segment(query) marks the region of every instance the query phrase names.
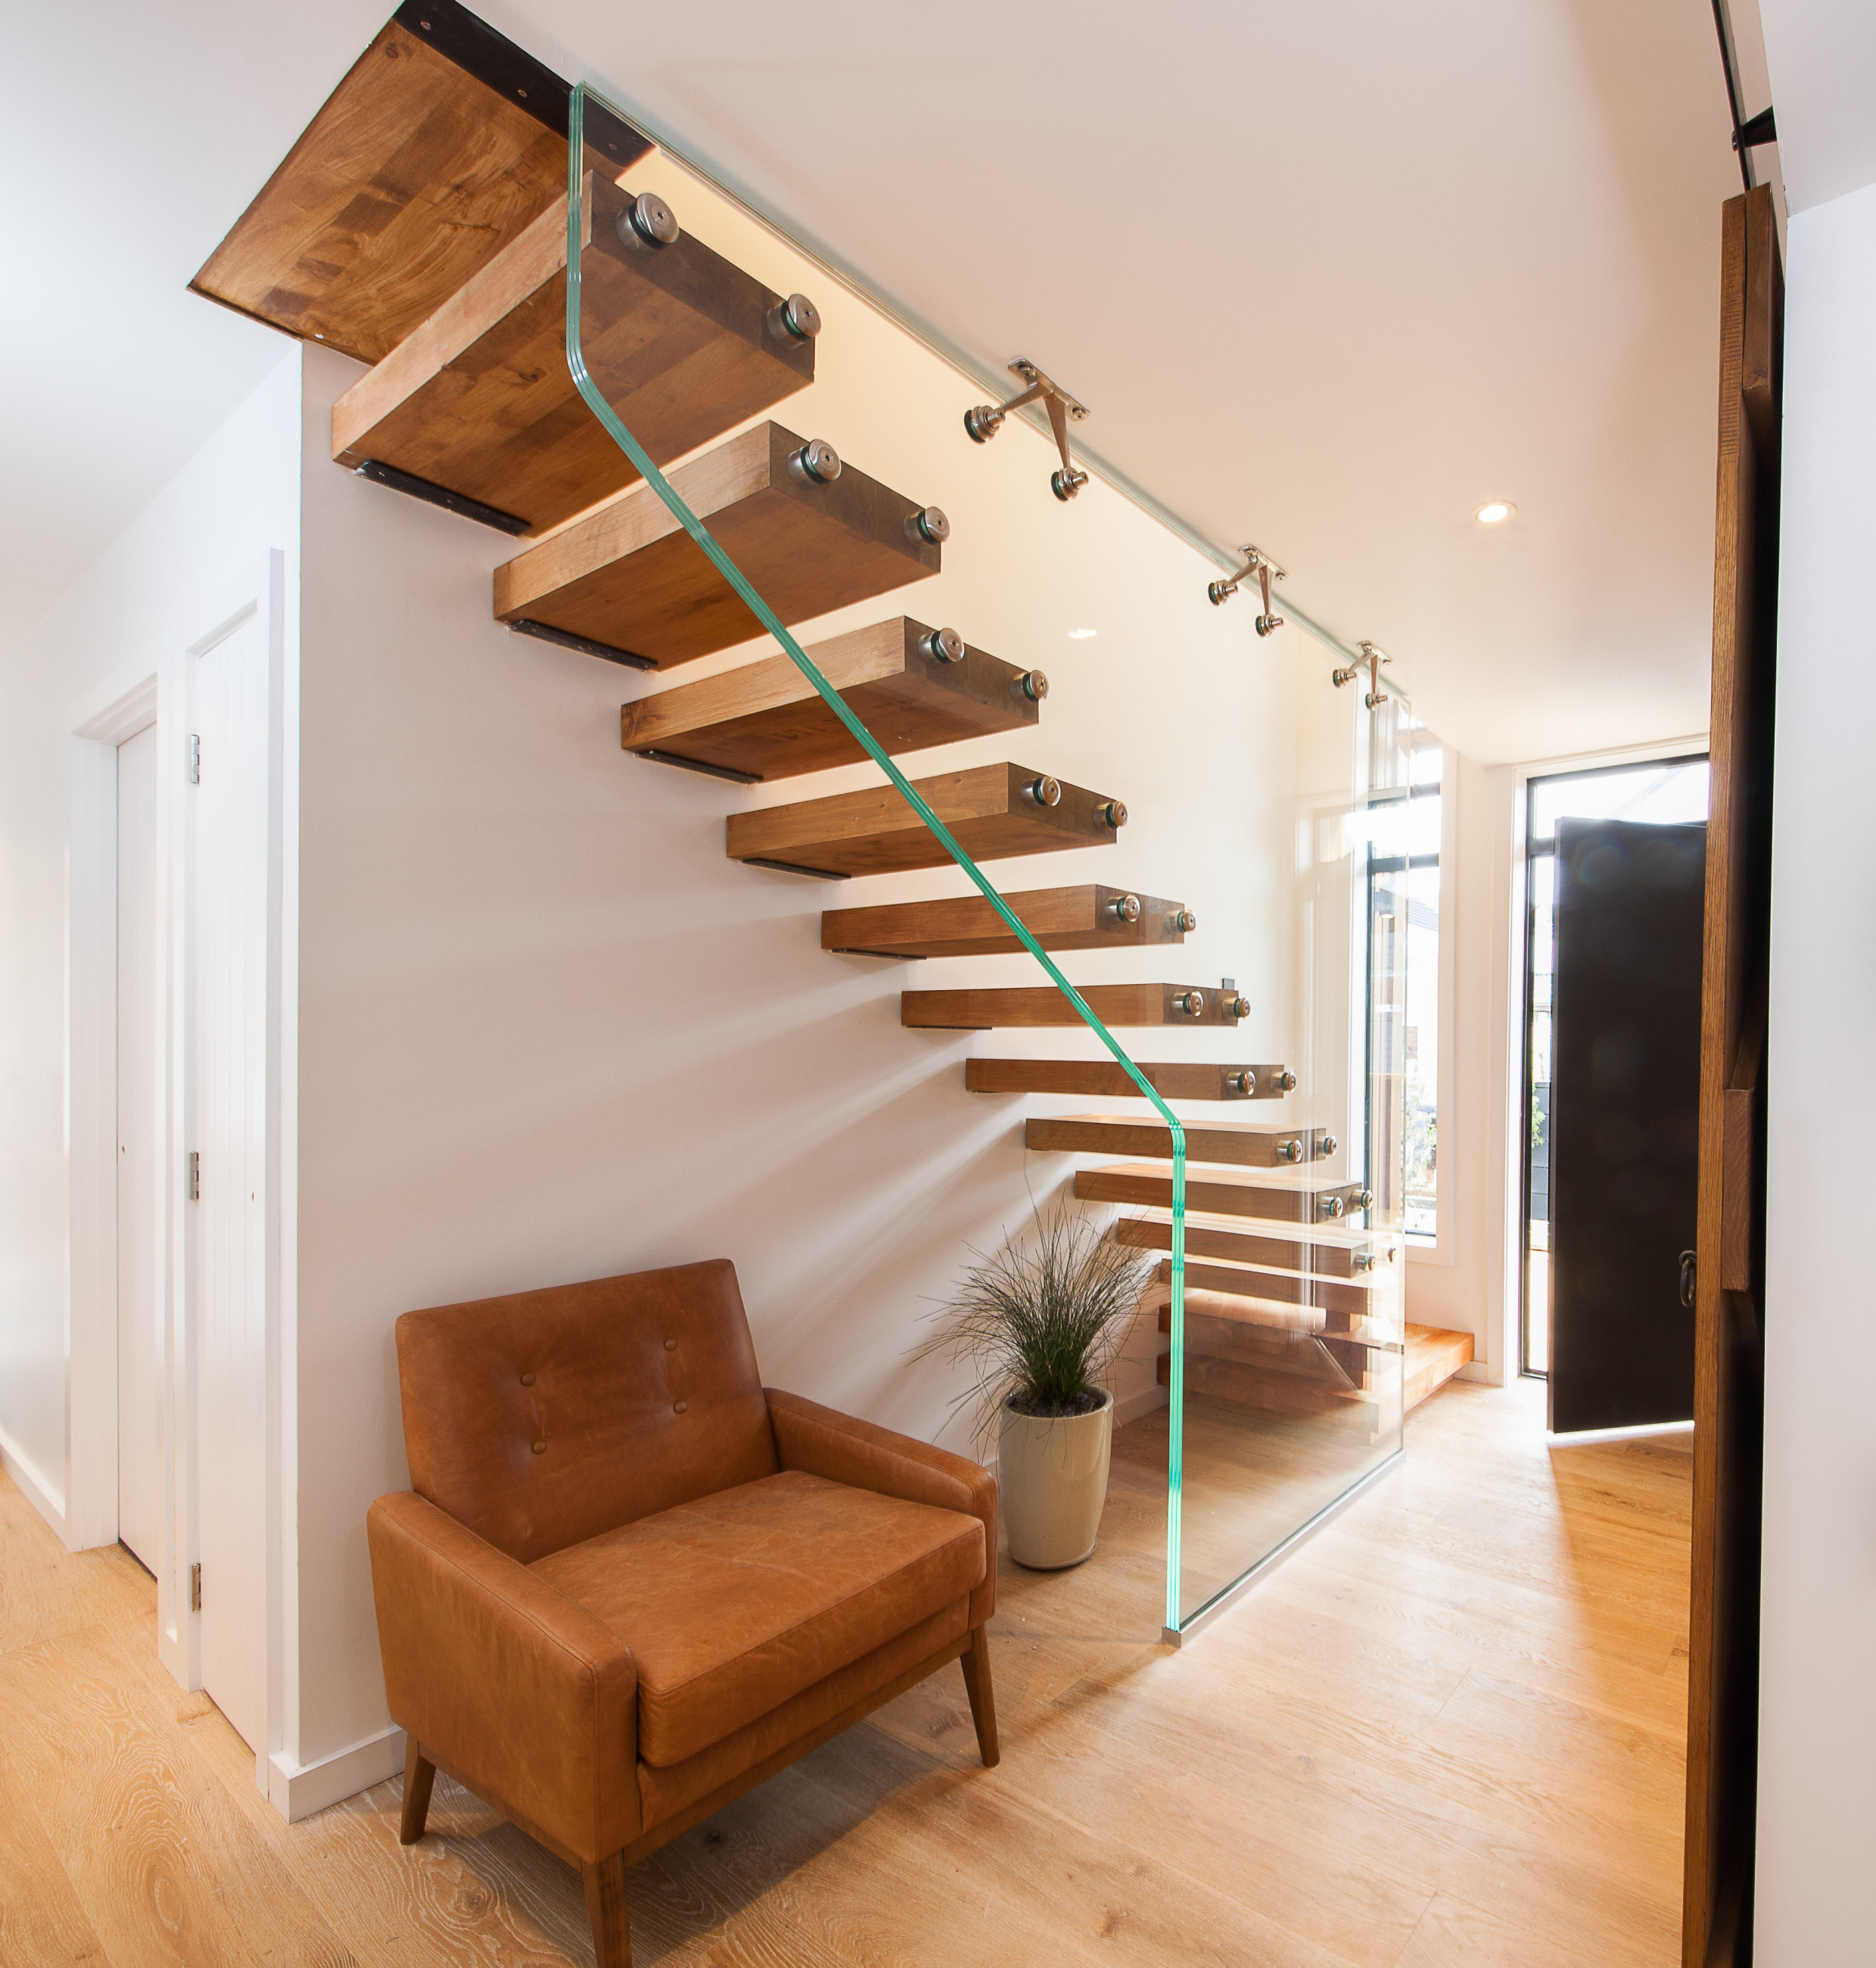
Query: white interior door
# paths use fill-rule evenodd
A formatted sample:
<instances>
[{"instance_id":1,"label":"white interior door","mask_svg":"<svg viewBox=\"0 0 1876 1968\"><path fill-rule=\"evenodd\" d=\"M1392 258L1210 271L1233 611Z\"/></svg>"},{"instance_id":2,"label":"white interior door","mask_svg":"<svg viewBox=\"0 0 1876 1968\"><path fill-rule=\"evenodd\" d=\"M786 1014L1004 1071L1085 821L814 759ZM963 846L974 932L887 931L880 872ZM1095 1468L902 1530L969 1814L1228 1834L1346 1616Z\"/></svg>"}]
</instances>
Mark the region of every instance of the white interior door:
<instances>
[{"instance_id":1,"label":"white interior door","mask_svg":"<svg viewBox=\"0 0 1876 1968\"><path fill-rule=\"evenodd\" d=\"M263 1747L265 1732L265 1178L267 853L267 647L263 618L257 610L195 660L193 728L199 738L198 781L192 787L189 1138L194 1155L191 1274L199 1442L199 1549L201 1571L200 1659L203 1686L251 1749Z\"/></svg>"},{"instance_id":2,"label":"white interior door","mask_svg":"<svg viewBox=\"0 0 1876 1968\"><path fill-rule=\"evenodd\" d=\"M162 1339L158 1280L158 986L159 868L157 845L157 733L153 725L117 746L116 1066L117 1142L118 1522L119 1538L153 1573L160 1562L162 1504Z\"/></svg>"}]
</instances>

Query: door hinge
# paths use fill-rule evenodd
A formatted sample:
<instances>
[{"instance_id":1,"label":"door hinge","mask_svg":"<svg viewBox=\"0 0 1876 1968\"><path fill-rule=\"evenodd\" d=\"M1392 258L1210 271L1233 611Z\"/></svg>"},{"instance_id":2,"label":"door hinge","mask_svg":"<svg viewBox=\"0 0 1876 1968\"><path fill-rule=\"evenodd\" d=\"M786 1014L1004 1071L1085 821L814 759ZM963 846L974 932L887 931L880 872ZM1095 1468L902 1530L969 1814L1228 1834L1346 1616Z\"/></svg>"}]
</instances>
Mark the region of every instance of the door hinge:
<instances>
[{"instance_id":1,"label":"door hinge","mask_svg":"<svg viewBox=\"0 0 1876 1968\"><path fill-rule=\"evenodd\" d=\"M202 1565L198 1562L191 1565L189 1575L189 1610L199 1613L202 1609Z\"/></svg>"},{"instance_id":2,"label":"door hinge","mask_svg":"<svg viewBox=\"0 0 1876 1968\"><path fill-rule=\"evenodd\" d=\"M191 1151L188 1156L188 1199L192 1201L199 1201L200 1198L200 1152Z\"/></svg>"},{"instance_id":3,"label":"door hinge","mask_svg":"<svg viewBox=\"0 0 1876 1968\"><path fill-rule=\"evenodd\" d=\"M199 734L191 733L188 736L187 766L188 778L190 783L199 784L200 781L200 741Z\"/></svg>"}]
</instances>

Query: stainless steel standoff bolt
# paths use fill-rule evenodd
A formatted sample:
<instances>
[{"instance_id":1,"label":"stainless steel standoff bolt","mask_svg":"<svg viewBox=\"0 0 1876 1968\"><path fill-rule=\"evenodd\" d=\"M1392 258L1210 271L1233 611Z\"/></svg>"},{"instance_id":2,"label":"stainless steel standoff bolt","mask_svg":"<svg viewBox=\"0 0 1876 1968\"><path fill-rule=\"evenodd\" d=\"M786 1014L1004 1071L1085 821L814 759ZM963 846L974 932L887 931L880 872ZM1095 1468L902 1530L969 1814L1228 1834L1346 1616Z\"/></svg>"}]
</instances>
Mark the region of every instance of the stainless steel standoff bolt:
<instances>
[{"instance_id":1,"label":"stainless steel standoff bolt","mask_svg":"<svg viewBox=\"0 0 1876 1968\"><path fill-rule=\"evenodd\" d=\"M1225 1083L1227 1089L1239 1092L1248 1097L1254 1095L1256 1089L1256 1075L1253 1070L1247 1069L1227 1076Z\"/></svg>"},{"instance_id":2,"label":"stainless steel standoff bolt","mask_svg":"<svg viewBox=\"0 0 1876 1968\"><path fill-rule=\"evenodd\" d=\"M1323 1157L1332 1156L1337 1152L1338 1144L1337 1139L1333 1135L1325 1133L1320 1137L1318 1153Z\"/></svg>"},{"instance_id":3,"label":"stainless steel standoff bolt","mask_svg":"<svg viewBox=\"0 0 1876 1968\"><path fill-rule=\"evenodd\" d=\"M1351 1270L1356 1273L1368 1271L1373 1268L1375 1260L1372 1252L1359 1251L1354 1254L1351 1261Z\"/></svg>"},{"instance_id":4,"label":"stainless steel standoff bolt","mask_svg":"<svg viewBox=\"0 0 1876 1968\"><path fill-rule=\"evenodd\" d=\"M813 483L830 484L840 477L842 462L834 448L824 440L813 439L804 445L790 459L791 468L798 475Z\"/></svg>"},{"instance_id":5,"label":"stainless steel standoff bolt","mask_svg":"<svg viewBox=\"0 0 1876 1968\"><path fill-rule=\"evenodd\" d=\"M1298 1083L1297 1076L1293 1071L1285 1067L1273 1076L1275 1083L1282 1091L1287 1092L1295 1089Z\"/></svg>"},{"instance_id":6,"label":"stainless steel standoff bolt","mask_svg":"<svg viewBox=\"0 0 1876 1968\"><path fill-rule=\"evenodd\" d=\"M948 518L943 510L935 507L927 507L913 516L907 522L907 532L928 544L941 545L949 539L951 529Z\"/></svg>"},{"instance_id":7,"label":"stainless steel standoff bolt","mask_svg":"<svg viewBox=\"0 0 1876 1968\"><path fill-rule=\"evenodd\" d=\"M795 292L770 311L766 319L768 326L778 339L789 339L798 343L811 340L819 335L822 324L817 307L806 296Z\"/></svg>"},{"instance_id":8,"label":"stainless steel standoff bolt","mask_svg":"<svg viewBox=\"0 0 1876 1968\"><path fill-rule=\"evenodd\" d=\"M1250 1008L1248 999L1241 994L1227 999L1224 1008L1227 1015L1240 1020L1249 1015Z\"/></svg>"},{"instance_id":9,"label":"stainless steel standoff bolt","mask_svg":"<svg viewBox=\"0 0 1876 1968\"><path fill-rule=\"evenodd\" d=\"M1127 824L1128 814L1125 804L1118 800L1110 800L1097 807L1096 817L1104 821L1106 825L1117 830Z\"/></svg>"},{"instance_id":10,"label":"stainless steel standoff bolt","mask_svg":"<svg viewBox=\"0 0 1876 1968\"><path fill-rule=\"evenodd\" d=\"M919 639L917 647L930 659L949 665L963 661L966 649L963 638L954 628L946 626L932 630Z\"/></svg>"},{"instance_id":11,"label":"stainless steel standoff bolt","mask_svg":"<svg viewBox=\"0 0 1876 1968\"><path fill-rule=\"evenodd\" d=\"M1049 681L1045 673L1038 669L1024 672L1015 681L1014 688L1031 701L1040 701L1047 697L1050 688Z\"/></svg>"},{"instance_id":12,"label":"stainless steel standoff bolt","mask_svg":"<svg viewBox=\"0 0 1876 1968\"><path fill-rule=\"evenodd\" d=\"M616 226L622 242L629 246L637 243L661 249L677 241L681 231L674 213L667 203L653 193L641 193L619 214Z\"/></svg>"},{"instance_id":13,"label":"stainless steel standoff bolt","mask_svg":"<svg viewBox=\"0 0 1876 1968\"><path fill-rule=\"evenodd\" d=\"M1071 466L1056 471L1051 474L1050 483L1051 490L1058 500L1065 503L1075 497L1081 488L1088 482L1088 474Z\"/></svg>"},{"instance_id":14,"label":"stainless steel standoff bolt","mask_svg":"<svg viewBox=\"0 0 1876 1968\"><path fill-rule=\"evenodd\" d=\"M1204 993L1196 989L1175 993L1171 1000L1171 1006L1173 1010L1195 1018L1202 1016L1205 1007Z\"/></svg>"},{"instance_id":15,"label":"stainless steel standoff bolt","mask_svg":"<svg viewBox=\"0 0 1876 1968\"><path fill-rule=\"evenodd\" d=\"M1141 913L1141 905L1138 895L1130 893L1114 898L1109 903L1108 907L1115 917L1124 922L1130 924L1137 921Z\"/></svg>"},{"instance_id":16,"label":"stainless steel standoff bolt","mask_svg":"<svg viewBox=\"0 0 1876 1968\"><path fill-rule=\"evenodd\" d=\"M1345 1213L1346 1206L1342 1197L1335 1194L1320 1198L1320 1208L1321 1214L1332 1219L1339 1219Z\"/></svg>"},{"instance_id":17,"label":"stainless steel standoff bolt","mask_svg":"<svg viewBox=\"0 0 1876 1968\"><path fill-rule=\"evenodd\" d=\"M1048 775L1040 775L1024 788L1024 795L1039 806L1052 808L1059 804L1062 796L1062 788L1059 781Z\"/></svg>"},{"instance_id":18,"label":"stainless steel standoff bolt","mask_svg":"<svg viewBox=\"0 0 1876 1968\"><path fill-rule=\"evenodd\" d=\"M1279 1160L1295 1163L1302 1160L1304 1152L1303 1144L1300 1138L1292 1138L1275 1144L1274 1154Z\"/></svg>"},{"instance_id":19,"label":"stainless steel standoff bolt","mask_svg":"<svg viewBox=\"0 0 1876 1968\"><path fill-rule=\"evenodd\" d=\"M1191 933L1195 931L1197 925L1196 914L1189 909L1182 909L1175 912L1171 918L1171 927L1174 931L1182 934Z\"/></svg>"},{"instance_id":20,"label":"stainless steel standoff bolt","mask_svg":"<svg viewBox=\"0 0 1876 1968\"><path fill-rule=\"evenodd\" d=\"M1373 1190L1363 1187L1355 1200L1357 1206L1364 1210L1371 1207L1374 1201Z\"/></svg>"}]
</instances>

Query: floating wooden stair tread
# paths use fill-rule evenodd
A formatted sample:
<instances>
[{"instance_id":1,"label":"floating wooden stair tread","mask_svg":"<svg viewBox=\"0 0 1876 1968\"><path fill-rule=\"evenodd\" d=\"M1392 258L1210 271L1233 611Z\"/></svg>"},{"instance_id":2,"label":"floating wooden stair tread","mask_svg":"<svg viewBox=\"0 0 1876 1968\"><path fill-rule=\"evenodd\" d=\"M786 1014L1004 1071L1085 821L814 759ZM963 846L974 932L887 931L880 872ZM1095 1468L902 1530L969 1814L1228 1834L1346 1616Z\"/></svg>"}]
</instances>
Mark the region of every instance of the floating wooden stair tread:
<instances>
[{"instance_id":1,"label":"floating wooden stair tread","mask_svg":"<svg viewBox=\"0 0 1876 1968\"><path fill-rule=\"evenodd\" d=\"M921 507L842 461L836 472L823 452L819 477L801 461L807 441L771 420L739 434L669 474L671 484L784 623L807 620L940 571L940 545L920 527ZM761 632L757 620L650 487L640 484L569 524L495 571L494 614L503 622L529 624L647 667L669 667L748 640Z\"/></svg>"},{"instance_id":2,"label":"floating wooden stair tread","mask_svg":"<svg viewBox=\"0 0 1876 1968\"><path fill-rule=\"evenodd\" d=\"M1250 1122L1211 1122L1185 1124L1184 1129L1188 1163L1272 1169L1308 1164L1331 1157L1337 1148L1335 1138L1320 1128L1285 1128ZM1113 1116L1031 1116L1025 1123L1025 1146L1033 1150L1056 1152L1091 1152L1170 1160L1173 1153L1171 1130L1163 1121Z\"/></svg>"},{"instance_id":3,"label":"floating wooden stair tread","mask_svg":"<svg viewBox=\"0 0 1876 1968\"><path fill-rule=\"evenodd\" d=\"M1329 1322L1331 1330L1352 1317L1367 1318L1374 1306L1371 1293L1360 1285L1195 1260L1189 1251L1185 1269L1187 1290L1317 1308L1337 1316ZM1159 1287L1170 1287L1172 1274L1171 1259L1163 1260L1155 1280Z\"/></svg>"},{"instance_id":4,"label":"floating wooden stair tread","mask_svg":"<svg viewBox=\"0 0 1876 1968\"><path fill-rule=\"evenodd\" d=\"M1354 1392L1374 1386L1381 1379L1365 1350L1350 1348L1329 1336L1221 1319L1188 1310L1185 1343L1189 1361L1197 1355L1232 1358L1269 1371L1286 1372ZM1170 1334L1169 1307L1162 1307L1158 1322L1160 1333ZM1377 1354L1401 1351L1398 1342L1390 1348L1377 1345L1368 1350Z\"/></svg>"},{"instance_id":5,"label":"floating wooden stair tread","mask_svg":"<svg viewBox=\"0 0 1876 1968\"><path fill-rule=\"evenodd\" d=\"M1360 1209L1364 1190L1357 1184L1284 1186L1247 1171L1221 1168L1187 1178L1188 1209L1214 1215L1257 1218L1304 1224L1331 1224ZM1172 1182L1170 1173L1153 1164L1119 1164L1077 1171L1073 1193L1079 1199L1171 1209Z\"/></svg>"},{"instance_id":6,"label":"floating wooden stair tread","mask_svg":"<svg viewBox=\"0 0 1876 1968\"><path fill-rule=\"evenodd\" d=\"M821 921L821 943L826 950L885 956L925 958L1016 952L1024 947L984 896L971 896L896 905L824 911ZM1185 914L1182 904L1118 888L1085 885L1007 895L1004 901L1045 948L1053 950L1156 946L1183 943Z\"/></svg>"},{"instance_id":7,"label":"floating wooden stair tread","mask_svg":"<svg viewBox=\"0 0 1876 1968\"><path fill-rule=\"evenodd\" d=\"M972 1092L1010 1094L1040 1092L1079 1097L1145 1097L1125 1070L1115 1060L1031 1060L973 1057L965 1062L965 1089ZM1281 1098L1286 1091L1286 1069L1281 1064L1137 1063L1140 1071L1163 1098L1171 1100L1235 1100Z\"/></svg>"},{"instance_id":8,"label":"floating wooden stair tread","mask_svg":"<svg viewBox=\"0 0 1876 1968\"><path fill-rule=\"evenodd\" d=\"M886 785L731 815L726 825L729 858L810 874L838 877L951 865L950 857L894 787ZM1031 768L1001 763L934 775L911 783L966 851L979 861L1112 843L1124 810L1110 797L1047 778Z\"/></svg>"},{"instance_id":9,"label":"floating wooden stair tread","mask_svg":"<svg viewBox=\"0 0 1876 1968\"><path fill-rule=\"evenodd\" d=\"M1403 1412L1410 1410L1432 1394L1472 1361L1475 1349L1473 1334L1409 1324L1405 1328L1405 1377L1403 1385Z\"/></svg>"},{"instance_id":10,"label":"floating wooden stair tread","mask_svg":"<svg viewBox=\"0 0 1876 1968\"><path fill-rule=\"evenodd\" d=\"M1375 1274L1367 1264L1357 1270L1357 1258L1372 1260L1372 1253L1344 1245L1297 1241L1218 1228L1193 1222L1189 1215L1185 1234L1187 1257L1219 1258L1248 1265L1260 1265L1329 1278L1369 1280ZM1169 1219L1142 1217L1121 1219L1111 1232L1115 1241L1130 1248L1170 1251L1172 1225Z\"/></svg>"},{"instance_id":11,"label":"floating wooden stair tread","mask_svg":"<svg viewBox=\"0 0 1876 1968\"><path fill-rule=\"evenodd\" d=\"M1320 1309L1273 1301L1250 1302L1235 1295L1210 1292L1195 1286L1185 1292L1185 1305L1189 1319L1202 1315L1221 1322L1297 1337L1312 1337L1323 1330L1325 1315ZM1156 1296L1164 1301L1164 1288L1150 1284L1145 1303L1151 1303ZM1160 1329L1169 1330L1169 1305L1161 1303Z\"/></svg>"},{"instance_id":12,"label":"floating wooden stair tread","mask_svg":"<svg viewBox=\"0 0 1876 1968\"><path fill-rule=\"evenodd\" d=\"M782 778L856 762L868 756L788 656L779 654L707 678L663 690L622 707L622 743L627 751L749 781ZM902 615L810 646L806 652L885 749L893 755L962 740L1033 727L1040 704L1024 681L1036 676L965 643L955 662L929 626Z\"/></svg>"},{"instance_id":13,"label":"floating wooden stair tread","mask_svg":"<svg viewBox=\"0 0 1876 1968\"><path fill-rule=\"evenodd\" d=\"M564 354L567 214L564 194L340 399L333 410L333 456L355 468L372 461L509 516L511 531L545 532L638 481L639 473L576 392ZM815 345L787 329L781 298L687 233L655 244L632 225L633 196L601 176L590 175L582 201L582 349L593 380L659 465L693 450L813 382Z\"/></svg>"},{"instance_id":14,"label":"floating wooden stair tread","mask_svg":"<svg viewBox=\"0 0 1876 1968\"><path fill-rule=\"evenodd\" d=\"M191 283L196 293L372 364L381 361L567 191L566 84L452 3L435 9L406 7L376 37ZM622 170L651 149L647 141L606 116L588 128L611 167Z\"/></svg>"},{"instance_id":15,"label":"floating wooden stair tread","mask_svg":"<svg viewBox=\"0 0 1876 1968\"><path fill-rule=\"evenodd\" d=\"M1082 1019L1064 996L1053 986L952 990L907 991L901 993L901 1024L905 1026L969 1029L1020 1027L1082 1026ZM1198 986L1146 983L1077 986L1079 994L1103 1023L1111 1027L1235 1027L1243 1002L1234 995Z\"/></svg>"},{"instance_id":16,"label":"floating wooden stair tread","mask_svg":"<svg viewBox=\"0 0 1876 1968\"><path fill-rule=\"evenodd\" d=\"M1273 1371L1266 1363L1188 1352L1185 1362L1185 1388L1188 1398L1239 1412L1290 1416L1322 1416L1338 1412L1363 1413L1377 1406L1376 1397L1362 1390L1344 1387L1329 1381ZM1170 1386L1171 1355L1160 1355L1156 1373L1160 1385Z\"/></svg>"}]
</instances>

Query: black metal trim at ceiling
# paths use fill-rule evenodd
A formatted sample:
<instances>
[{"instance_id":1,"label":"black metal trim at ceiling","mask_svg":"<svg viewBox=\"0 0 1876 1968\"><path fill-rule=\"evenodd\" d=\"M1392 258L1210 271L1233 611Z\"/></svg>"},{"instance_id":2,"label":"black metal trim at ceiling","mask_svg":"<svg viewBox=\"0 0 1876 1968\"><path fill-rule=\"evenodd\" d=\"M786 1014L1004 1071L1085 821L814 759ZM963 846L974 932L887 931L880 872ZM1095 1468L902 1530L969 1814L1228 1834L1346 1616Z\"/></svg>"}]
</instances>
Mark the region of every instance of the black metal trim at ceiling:
<instances>
[{"instance_id":1,"label":"black metal trim at ceiling","mask_svg":"<svg viewBox=\"0 0 1876 1968\"><path fill-rule=\"evenodd\" d=\"M1739 92L1736 50L1727 0L1712 0L1712 8L1719 44L1732 130L1732 144L1738 160L1745 190L1755 189L1756 180L1750 153L1755 146L1776 142L1775 121L1771 105L1748 119L1742 116Z\"/></svg>"},{"instance_id":2,"label":"black metal trim at ceiling","mask_svg":"<svg viewBox=\"0 0 1876 1968\"><path fill-rule=\"evenodd\" d=\"M545 127L564 138L567 133L572 86L454 0L406 0L393 17L396 24L424 40L474 78L519 106ZM625 169L655 147L651 138L590 99L584 121L585 143Z\"/></svg>"}]
</instances>

